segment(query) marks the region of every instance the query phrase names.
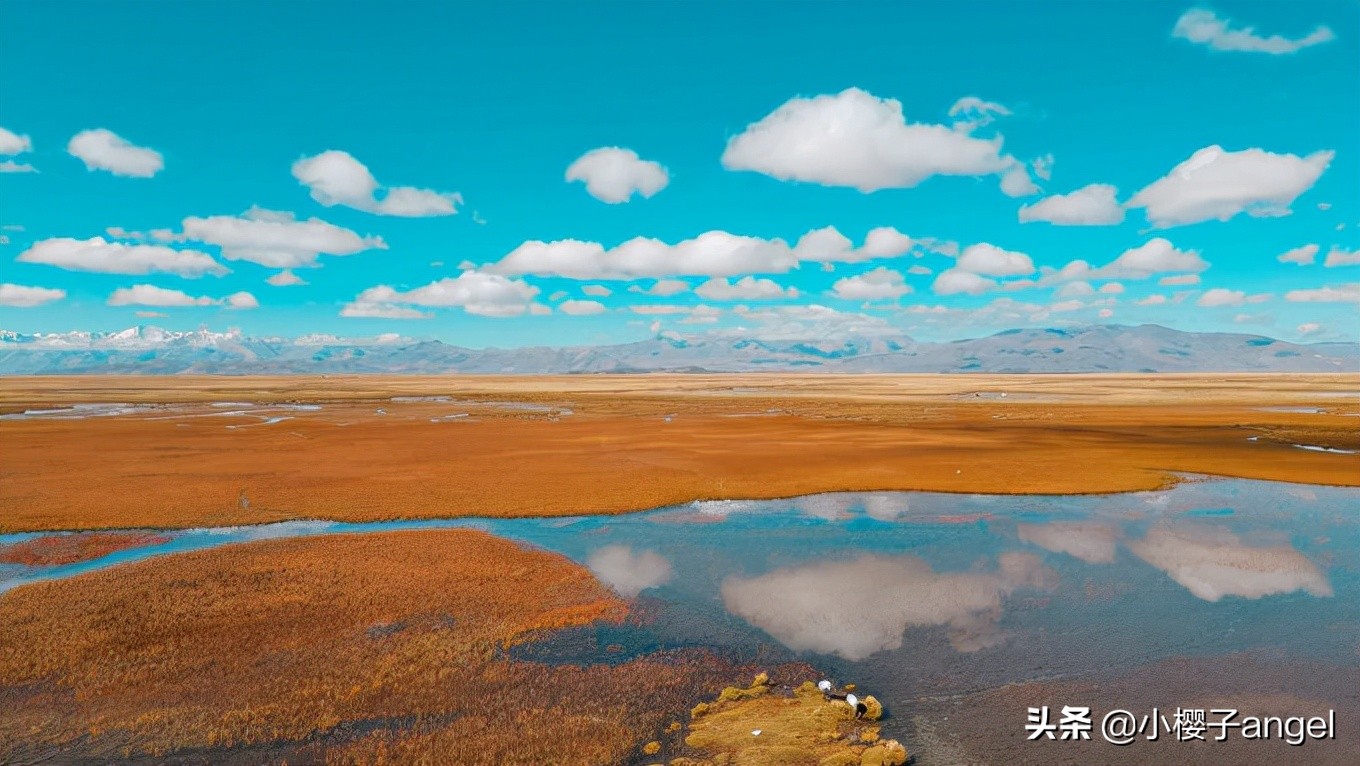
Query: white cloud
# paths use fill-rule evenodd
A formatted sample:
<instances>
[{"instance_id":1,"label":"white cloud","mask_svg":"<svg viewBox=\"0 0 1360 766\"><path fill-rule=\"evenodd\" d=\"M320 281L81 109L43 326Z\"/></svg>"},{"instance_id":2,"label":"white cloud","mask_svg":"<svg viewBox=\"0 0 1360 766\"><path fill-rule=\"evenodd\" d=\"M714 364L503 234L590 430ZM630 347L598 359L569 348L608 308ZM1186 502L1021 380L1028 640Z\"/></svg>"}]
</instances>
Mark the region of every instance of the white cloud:
<instances>
[{"instance_id":1,"label":"white cloud","mask_svg":"<svg viewBox=\"0 0 1360 766\"><path fill-rule=\"evenodd\" d=\"M1034 264L1028 255L1020 252L1006 250L988 243L977 243L966 248L957 260L956 268L976 274L988 276L1017 276L1030 274L1035 271Z\"/></svg>"},{"instance_id":2,"label":"white cloud","mask_svg":"<svg viewBox=\"0 0 1360 766\"><path fill-rule=\"evenodd\" d=\"M781 180L851 187L866 193L881 189L913 187L935 175L972 176L1001 175L1019 164L1015 158L1001 153L1002 140L973 137L968 130L937 124L907 123L899 100L881 99L859 88L849 88L838 94L793 98L730 140L721 158L726 169L755 171Z\"/></svg>"},{"instance_id":3,"label":"white cloud","mask_svg":"<svg viewBox=\"0 0 1360 766\"><path fill-rule=\"evenodd\" d=\"M1214 144L1199 150L1160 179L1140 190L1125 205L1130 208L1145 208L1148 220L1154 227L1164 228L1210 220L1225 221L1243 212L1254 217L1271 217L1289 214L1291 205L1299 196L1312 187L1329 165L1334 155L1333 151L1319 151L1304 157L1288 154L1276 154L1255 148L1230 153Z\"/></svg>"},{"instance_id":4,"label":"white cloud","mask_svg":"<svg viewBox=\"0 0 1360 766\"><path fill-rule=\"evenodd\" d=\"M928 267L918 264L910 266L907 270L907 274L918 275L928 275L934 272Z\"/></svg>"},{"instance_id":5,"label":"white cloud","mask_svg":"<svg viewBox=\"0 0 1360 766\"><path fill-rule=\"evenodd\" d=\"M9 173L35 173L39 171L31 164L17 162L13 160L6 160L0 163L0 174Z\"/></svg>"},{"instance_id":6,"label":"white cloud","mask_svg":"<svg viewBox=\"0 0 1360 766\"><path fill-rule=\"evenodd\" d=\"M606 297L612 295L612 290L606 286L600 285L586 285L581 288L582 293L588 296L595 297Z\"/></svg>"},{"instance_id":7,"label":"white cloud","mask_svg":"<svg viewBox=\"0 0 1360 766\"><path fill-rule=\"evenodd\" d=\"M427 319L433 317L432 313L409 307L388 304L366 303L356 301L343 306L339 316L350 318L410 319Z\"/></svg>"},{"instance_id":8,"label":"white cloud","mask_svg":"<svg viewBox=\"0 0 1360 766\"><path fill-rule=\"evenodd\" d=\"M62 299L67 295L64 290L21 285L10 283L0 283L0 306L25 308L38 306Z\"/></svg>"},{"instance_id":9,"label":"white cloud","mask_svg":"<svg viewBox=\"0 0 1360 766\"><path fill-rule=\"evenodd\" d=\"M1297 326L1296 330L1301 335L1309 335L1317 333L1322 330L1322 326L1317 323L1304 323Z\"/></svg>"},{"instance_id":10,"label":"white cloud","mask_svg":"<svg viewBox=\"0 0 1360 766\"><path fill-rule=\"evenodd\" d=\"M68 153L82 160L89 170L103 170L115 175L142 178L152 177L164 167L162 155L155 150L134 145L107 129L83 130L71 138L67 147Z\"/></svg>"},{"instance_id":11,"label":"white cloud","mask_svg":"<svg viewBox=\"0 0 1360 766\"><path fill-rule=\"evenodd\" d=\"M965 127L970 129L974 126L984 126L994 121L997 116L1010 116L1013 112L1000 103L987 101L975 96L968 96L959 99L951 106L948 112L948 116L958 118L960 123Z\"/></svg>"},{"instance_id":12,"label":"white cloud","mask_svg":"<svg viewBox=\"0 0 1360 766\"><path fill-rule=\"evenodd\" d=\"M1330 596L1334 593L1327 579L1311 561L1288 544L1258 547L1246 545L1237 536L1226 530L1186 526L1178 529L1154 528L1142 539L1129 544L1129 549L1137 556L1165 573L1200 599L1213 602L1229 595L1252 599L1301 590L1316 596Z\"/></svg>"},{"instance_id":13,"label":"white cloud","mask_svg":"<svg viewBox=\"0 0 1360 766\"><path fill-rule=\"evenodd\" d=\"M1127 250L1109 264L1094 272L1100 278L1117 279L1121 278L1142 279L1159 273L1176 272L1202 272L1210 266L1196 251L1179 249L1166 239L1157 237L1140 246Z\"/></svg>"},{"instance_id":14,"label":"white cloud","mask_svg":"<svg viewBox=\"0 0 1360 766\"><path fill-rule=\"evenodd\" d=\"M0 155L12 156L32 151L32 143L29 135L20 135L0 126Z\"/></svg>"},{"instance_id":15,"label":"white cloud","mask_svg":"<svg viewBox=\"0 0 1360 766\"><path fill-rule=\"evenodd\" d=\"M240 291L225 297L222 302L228 309L240 310L258 308L259 304L257 299L250 292Z\"/></svg>"},{"instance_id":16,"label":"white cloud","mask_svg":"<svg viewBox=\"0 0 1360 766\"><path fill-rule=\"evenodd\" d=\"M1330 28L1319 25L1304 37L1292 39L1277 35L1266 37L1259 35L1252 27L1233 28L1228 19L1220 18L1211 10L1197 8L1186 11L1178 20L1172 32L1173 36L1222 51L1253 52L1272 54L1286 54L1334 40L1335 36Z\"/></svg>"},{"instance_id":17,"label":"white cloud","mask_svg":"<svg viewBox=\"0 0 1360 766\"><path fill-rule=\"evenodd\" d=\"M602 147L587 152L572 163L566 170L565 177L566 182L585 182L588 194L611 205L629 201L635 193L645 198L650 198L667 186L669 179L666 169L656 162L643 160L633 150L617 147Z\"/></svg>"},{"instance_id":18,"label":"white cloud","mask_svg":"<svg viewBox=\"0 0 1360 766\"><path fill-rule=\"evenodd\" d=\"M1155 294L1142 299L1135 301L1136 305L1142 306L1155 305L1162 305L1169 302L1165 295Z\"/></svg>"},{"instance_id":19,"label":"white cloud","mask_svg":"<svg viewBox=\"0 0 1360 766\"><path fill-rule=\"evenodd\" d=\"M832 293L835 297L845 300L867 301L880 300L895 300L911 292L912 288L906 284L902 273L883 267L879 267L862 274L837 280L832 286Z\"/></svg>"},{"instance_id":20,"label":"white cloud","mask_svg":"<svg viewBox=\"0 0 1360 766\"><path fill-rule=\"evenodd\" d=\"M1058 575L1029 553L1004 553L998 558L998 570L936 573L926 561L914 556L864 556L852 561L828 561L777 570L751 578L732 576L722 582L721 593L725 609L767 632L791 650L833 654L855 661L902 646L905 631L912 627L948 626L950 643L957 651L972 652L1006 640L997 625L1003 611L1003 597L1021 588L1052 589ZM862 587L864 583L875 583L873 588Z\"/></svg>"},{"instance_id":21,"label":"white cloud","mask_svg":"<svg viewBox=\"0 0 1360 766\"><path fill-rule=\"evenodd\" d=\"M304 285L309 284L290 270L286 269L273 275L266 279L267 283L273 286L285 286Z\"/></svg>"},{"instance_id":22,"label":"white cloud","mask_svg":"<svg viewBox=\"0 0 1360 766\"><path fill-rule=\"evenodd\" d=\"M1183 274L1163 277L1158 280L1158 284L1162 286L1186 286L1199 284L1202 278L1197 274Z\"/></svg>"},{"instance_id":23,"label":"white cloud","mask_svg":"<svg viewBox=\"0 0 1360 766\"><path fill-rule=\"evenodd\" d=\"M629 292L662 297L667 297L686 292L690 290L690 284L684 280L668 279L660 279L654 281L650 287L645 289L636 284L628 287Z\"/></svg>"},{"instance_id":24,"label":"white cloud","mask_svg":"<svg viewBox=\"0 0 1360 766\"><path fill-rule=\"evenodd\" d=\"M1036 158L1031 161L1031 167L1035 175L1042 180L1050 180L1052 171L1055 160L1054 156L1050 153Z\"/></svg>"},{"instance_id":25,"label":"white cloud","mask_svg":"<svg viewBox=\"0 0 1360 766\"><path fill-rule=\"evenodd\" d=\"M184 236L189 239L219 246L223 257L229 260L244 260L268 267L281 269L314 266L320 254L349 255L371 249L387 249L387 244L379 237L362 237L352 231L315 218L299 221L290 213L253 208L241 216L188 217L183 222Z\"/></svg>"},{"instance_id":26,"label":"white cloud","mask_svg":"<svg viewBox=\"0 0 1360 766\"><path fill-rule=\"evenodd\" d=\"M1111 184L1091 184L1064 195L1060 194L1046 197L1032 204L1020 208L1018 216L1020 222L1044 221L1055 225L1076 226L1101 225L1114 225L1124 221L1124 211L1117 200L1117 189Z\"/></svg>"},{"instance_id":27,"label":"white cloud","mask_svg":"<svg viewBox=\"0 0 1360 766\"><path fill-rule=\"evenodd\" d=\"M163 288L148 284L140 284L125 288L118 288L108 297L107 304L111 306L136 305L158 307L187 307L219 305L234 309L254 308L258 306L256 299L249 293L240 292L218 299L205 296L192 296L182 291Z\"/></svg>"},{"instance_id":28,"label":"white cloud","mask_svg":"<svg viewBox=\"0 0 1360 766\"><path fill-rule=\"evenodd\" d=\"M563 313L570 315L593 315L603 313L606 309L604 305L599 302L591 300L568 300L561 303L558 307Z\"/></svg>"},{"instance_id":29,"label":"white cloud","mask_svg":"<svg viewBox=\"0 0 1360 766\"><path fill-rule=\"evenodd\" d=\"M1110 282L1103 285L1099 288L1099 292L1103 294L1109 294L1116 295L1121 294L1126 290L1123 284L1116 282Z\"/></svg>"},{"instance_id":30,"label":"white cloud","mask_svg":"<svg viewBox=\"0 0 1360 766\"><path fill-rule=\"evenodd\" d=\"M772 280L748 275L732 282L724 278L714 277L695 288L695 293L706 299L718 301L749 300L766 300L798 297L799 291L794 287L785 288Z\"/></svg>"},{"instance_id":31,"label":"white cloud","mask_svg":"<svg viewBox=\"0 0 1360 766\"><path fill-rule=\"evenodd\" d=\"M20 254L16 260L21 262L45 264L73 271L131 275L143 275L155 272L169 273L191 278L209 274L220 276L230 271L206 253L194 250L178 250L161 245L131 244L108 241L99 236L84 240L63 237L40 240Z\"/></svg>"},{"instance_id":32,"label":"white cloud","mask_svg":"<svg viewBox=\"0 0 1360 766\"><path fill-rule=\"evenodd\" d=\"M374 214L404 217L424 217L453 215L463 200L459 193L446 193L412 187L381 187L367 167L347 152L330 149L316 156L300 159L292 165L292 174L300 183L309 188L313 199L325 206L342 205ZM379 190L384 190L382 197L378 197Z\"/></svg>"},{"instance_id":33,"label":"white cloud","mask_svg":"<svg viewBox=\"0 0 1360 766\"><path fill-rule=\"evenodd\" d=\"M964 294L975 295L997 288L999 284L994 280L988 279L972 272L956 268L949 268L939 274L932 284L933 292L940 295Z\"/></svg>"},{"instance_id":34,"label":"white cloud","mask_svg":"<svg viewBox=\"0 0 1360 766\"><path fill-rule=\"evenodd\" d=\"M502 317L520 315L530 310L533 299L541 290L522 281L476 271L465 271L455 278L445 278L409 291L401 291L385 284L366 289L341 311L341 316L385 316L389 318L414 318L422 313L407 307L462 307L467 313L485 316Z\"/></svg>"},{"instance_id":35,"label":"white cloud","mask_svg":"<svg viewBox=\"0 0 1360 766\"><path fill-rule=\"evenodd\" d=\"M621 545L609 545L596 550L587 557L586 565L598 579L625 598L632 598L642 591L668 583L673 577L672 568L668 560L655 552L646 550L634 552L632 548Z\"/></svg>"},{"instance_id":36,"label":"white cloud","mask_svg":"<svg viewBox=\"0 0 1360 766\"><path fill-rule=\"evenodd\" d=\"M1278 256L1277 260L1282 263L1291 263L1299 265L1310 265L1315 262L1316 255L1319 251L1319 245L1315 244L1307 244L1302 246L1294 248Z\"/></svg>"},{"instance_id":37,"label":"white cloud","mask_svg":"<svg viewBox=\"0 0 1360 766\"><path fill-rule=\"evenodd\" d=\"M1324 261L1324 267L1335 267L1356 265L1360 265L1360 249L1348 251L1338 246L1333 246L1329 251Z\"/></svg>"},{"instance_id":38,"label":"white cloud","mask_svg":"<svg viewBox=\"0 0 1360 766\"><path fill-rule=\"evenodd\" d=\"M134 315L139 318L167 318L169 315L165 312L142 310L134 311Z\"/></svg>"},{"instance_id":39,"label":"white cloud","mask_svg":"<svg viewBox=\"0 0 1360 766\"><path fill-rule=\"evenodd\" d=\"M1114 310L1107 308L1103 308L1098 311L1098 317L1103 319L1107 319L1114 316Z\"/></svg>"},{"instance_id":40,"label":"white cloud","mask_svg":"<svg viewBox=\"0 0 1360 766\"><path fill-rule=\"evenodd\" d=\"M1201 295L1195 303L1200 307L1240 306L1246 302L1247 297L1244 292L1222 288L1211 288Z\"/></svg>"},{"instance_id":41,"label":"white cloud","mask_svg":"<svg viewBox=\"0 0 1360 766\"><path fill-rule=\"evenodd\" d=\"M783 273L797 266L797 257L784 241L732 235L721 231L711 231L673 245L655 239L638 237L608 250L598 243L570 240L525 242L500 261L485 267L488 272L512 275L529 274L577 279L628 279L677 275L731 276L743 273Z\"/></svg>"},{"instance_id":42,"label":"white cloud","mask_svg":"<svg viewBox=\"0 0 1360 766\"><path fill-rule=\"evenodd\" d=\"M1335 302L1360 304L1360 282L1334 286L1330 285L1315 289L1292 290L1285 294L1285 299L1292 302Z\"/></svg>"},{"instance_id":43,"label":"white cloud","mask_svg":"<svg viewBox=\"0 0 1360 766\"><path fill-rule=\"evenodd\" d=\"M822 263L856 263L877 259L895 257L906 253L917 243L908 236L892 227L877 227L868 232L861 247L855 248L852 241L832 226L806 232L793 247L799 261Z\"/></svg>"}]
</instances>

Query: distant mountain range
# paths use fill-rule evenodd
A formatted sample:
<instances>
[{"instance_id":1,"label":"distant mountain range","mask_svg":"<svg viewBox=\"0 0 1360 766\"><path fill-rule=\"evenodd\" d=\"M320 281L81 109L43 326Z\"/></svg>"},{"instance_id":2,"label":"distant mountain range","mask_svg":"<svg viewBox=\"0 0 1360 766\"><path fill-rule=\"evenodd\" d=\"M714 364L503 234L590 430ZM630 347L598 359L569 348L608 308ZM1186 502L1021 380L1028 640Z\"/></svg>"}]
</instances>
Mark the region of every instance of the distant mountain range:
<instances>
[{"instance_id":1,"label":"distant mountain range","mask_svg":"<svg viewBox=\"0 0 1360 766\"><path fill-rule=\"evenodd\" d=\"M174 332L155 327L137 327L111 333L22 334L0 331L0 374L339 374L733 372L770 371L823 372L1041 373L1058 372L1360 372L1360 343L1296 344L1257 335L1183 332L1156 325L1096 325L1078 328L1009 330L982 338L945 342L919 342L905 336L772 341L714 333L684 336L668 334L633 343L599 346L470 349L433 341L416 341L391 335L363 340L311 335L292 339L247 337L237 332Z\"/></svg>"}]
</instances>

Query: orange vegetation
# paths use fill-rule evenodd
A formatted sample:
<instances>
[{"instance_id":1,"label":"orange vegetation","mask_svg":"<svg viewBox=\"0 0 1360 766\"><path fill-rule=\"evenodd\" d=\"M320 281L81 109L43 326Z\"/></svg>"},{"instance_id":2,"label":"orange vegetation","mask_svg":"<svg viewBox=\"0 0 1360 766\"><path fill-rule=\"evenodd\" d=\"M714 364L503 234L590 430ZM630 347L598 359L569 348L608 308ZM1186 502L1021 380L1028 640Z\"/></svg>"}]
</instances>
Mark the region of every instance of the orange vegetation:
<instances>
[{"instance_id":1,"label":"orange vegetation","mask_svg":"<svg viewBox=\"0 0 1360 766\"><path fill-rule=\"evenodd\" d=\"M859 718L844 700L825 698L812 681L806 681L786 694L763 682L767 677L762 673L748 689L728 688L715 700L696 706L684 743L693 753L671 761L671 766L717 766L731 763L746 766L903 766L909 755L898 741L881 738L877 721L884 711L872 696L865 698L869 711Z\"/></svg>"},{"instance_id":2,"label":"orange vegetation","mask_svg":"<svg viewBox=\"0 0 1360 766\"><path fill-rule=\"evenodd\" d=\"M0 421L0 531L217 525L308 518L356 520L467 515L522 516L624 512L703 498L767 498L836 490L925 490L1000 493L1076 493L1125 491L1164 487L1180 472L1351 486L1360 484L1360 455L1297 449L1293 444L1360 450L1358 375L763 375L525 377L100 377L0 379L0 409L12 411L82 402L143 402L175 405L131 415L77 419L38 418ZM261 415L224 415L212 402L321 403L321 410L286 410L287 420L264 425ZM391 401L393 397L446 396L450 401Z\"/></svg>"},{"instance_id":3,"label":"orange vegetation","mask_svg":"<svg viewBox=\"0 0 1360 766\"><path fill-rule=\"evenodd\" d=\"M256 542L163 557L63 580L24 585L0 597L0 762L72 761L181 755L213 763L230 756L256 763L302 762L511 764L616 762L639 749L693 704L694 696L714 692L734 668L703 654L651 656L616 665L554 666L510 659L504 649L554 629L623 618L627 607L581 568L564 558L467 529L315 537Z\"/></svg>"},{"instance_id":4,"label":"orange vegetation","mask_svg":"<svg viewBox=\"0 0 1360 766\"><path fill-rule=\"evenodd\" d=\"M0 563L33 566L53 566L73 563L102 557L123 549L159 544L168 540L166 536L145 532L92 532L56 535L45 535L6 546L0 546Z\"/></svg>"}]
</instances>

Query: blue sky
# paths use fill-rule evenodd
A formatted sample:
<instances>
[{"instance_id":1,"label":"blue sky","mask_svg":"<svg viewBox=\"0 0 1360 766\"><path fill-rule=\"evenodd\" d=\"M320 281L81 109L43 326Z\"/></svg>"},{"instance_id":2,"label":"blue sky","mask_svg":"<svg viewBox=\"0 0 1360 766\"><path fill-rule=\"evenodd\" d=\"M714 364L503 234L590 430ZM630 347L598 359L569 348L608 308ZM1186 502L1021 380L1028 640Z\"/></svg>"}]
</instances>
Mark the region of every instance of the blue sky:
<instances>
[{"instance_id":1,"label":"blue sky","mask_svg":"<svg viewBox=\"0 0 1360 766\"><path fill-rule=\"evenodd\" d=\"M1252 332L1301 341L1360 337L1360 98L1360 4L1336 3L520 3L5 3L2 8L9 36L0 53L0 132L0 225L0 328L22 332L107 331L143 323L178 329L238 327L250 335L428 336L469 346L622 342L664 331L823 336L900 331L926 340L976 336L1015 326L1155 322L1183 329ZM851 241L851 253L824 234L798 247L800 236L829 226ZM306 284L277 285L282 267ZM876 228L879 247L857 250ZM659 279L673 294L646 294Z\"/></svg>"}]
</instances>

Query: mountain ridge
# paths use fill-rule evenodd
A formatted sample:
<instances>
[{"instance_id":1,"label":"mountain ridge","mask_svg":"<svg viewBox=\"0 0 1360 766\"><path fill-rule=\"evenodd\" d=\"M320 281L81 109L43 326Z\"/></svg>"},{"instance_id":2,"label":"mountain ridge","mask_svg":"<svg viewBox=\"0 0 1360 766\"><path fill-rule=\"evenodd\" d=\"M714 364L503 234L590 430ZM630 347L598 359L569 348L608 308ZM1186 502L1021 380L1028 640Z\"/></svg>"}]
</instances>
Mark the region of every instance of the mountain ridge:
<instances>
[{"instance_id":1,"label":"mountain ridge","mask_svg":"<svg viewBox=\"0 0 1360 766\"><path fill-rule=\"evenodd\" d=\"M648 339L612 345L472 349L435 340L418 340L392 335L356 339L314 334L295 338L247 336L238 331L170 331L154 326L138 326L115 332L31 334L0 331L0 375L74 374L353 374L747 372L1059 373L1102 372L1360 372L1360 343L1332 342L1298 344L1259 335L1214 332L1196 333L1147 324L1013 329L982 337L941 342L921 342L904 335L771 339L717 332L689 335L666 333Z\"/></svg>"}]
</instances>

